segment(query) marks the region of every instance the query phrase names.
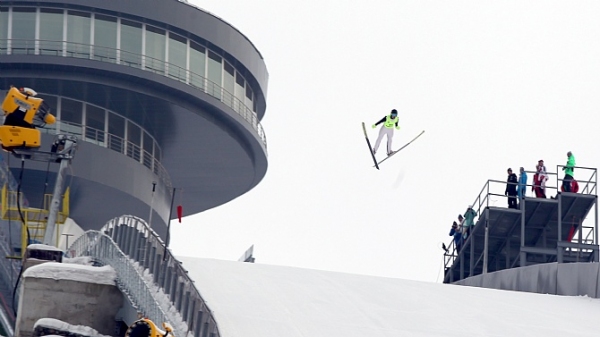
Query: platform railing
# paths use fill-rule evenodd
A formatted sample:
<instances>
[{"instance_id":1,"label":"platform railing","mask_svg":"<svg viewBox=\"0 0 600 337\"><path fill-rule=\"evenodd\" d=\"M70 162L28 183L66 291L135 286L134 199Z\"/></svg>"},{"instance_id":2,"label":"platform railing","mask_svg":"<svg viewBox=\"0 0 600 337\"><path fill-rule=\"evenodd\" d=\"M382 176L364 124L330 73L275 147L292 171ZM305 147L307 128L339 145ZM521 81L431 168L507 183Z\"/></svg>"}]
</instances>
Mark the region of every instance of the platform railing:
<instances>
[{"instance_id":1,"label":"platform railing","mask_svg":"<svg viewBox=\"0 0 600 337\"><path fill-rule=\"evenodd\" d=\"M597 169L593 168L578 166L573 166L573 178L578 182L579 188L578 193L585 194L589 194L596 195L597 191ZM564 174L562 179L558 173L557 176L557 188L560 190L562 187L564 180ZM557 165L557 172L563 172L567 167L563 165Z\"/></svg>"},{"instance_id":2,"label":"platform railing","mask_svg":"<svg viewBox=\"0 0 600 337\"><path fill-rule=\"evenodd\" d=\"M483 211L490 207L508 207L508 197L516 197L518 206L520 202L518 196L509 196L505 195L505 190L508 183L507 181L488 179L471 205L476 214L477 214L472 224L476 225ZM574 179L578 181L580 194L595 195L597 190L597 168L574 166ZM555 172L545 172L548 177L545 185L546 191L546 198L554 198L561 190L563 179ZM581 225L574 234L573 239L577 233L577 240L581 243L593 244L598 242L595 226L585 226ZM457 249L452 236L449 243L444 245L445 249L444 256L444 265L446 269L453 265L460 252ZM533 188L537 185L532 183L536 171L524 171L527 175L527 183L525 186L525 198L536 198ZM467 237L462 244L463 247L469 243L470 237ZM496 203L500 200L507 200L505 206ZM557 165L557 172L562 172L563 165ZM519 183L510 183L518 188ZM520 172L515 172L518 178ZM555 184L550 183L553 180Z\"/></svg>"}]
</instances>

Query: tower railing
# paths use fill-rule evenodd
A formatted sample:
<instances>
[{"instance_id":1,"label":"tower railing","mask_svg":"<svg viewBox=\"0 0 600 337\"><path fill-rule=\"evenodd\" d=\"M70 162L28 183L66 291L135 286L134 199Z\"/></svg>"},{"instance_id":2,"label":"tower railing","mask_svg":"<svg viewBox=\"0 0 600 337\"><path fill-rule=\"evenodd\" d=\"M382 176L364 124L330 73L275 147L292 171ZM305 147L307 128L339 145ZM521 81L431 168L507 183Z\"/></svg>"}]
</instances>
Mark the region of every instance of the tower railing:
<instances>
[{"instance_id":1,"label":"tower railing","mask_svg":"<svg viewBox=\"0 0 600 337\"><path fill-rule=\"evenodd\" d=\"M108 132L73 122L59 121L57 126L49 128L39 128L43 133L73 135L82 140L123 154L141 163L156 174L159 178L166 186L168 191L172 191L172 184L171 179L167 171L157 157L145 150L141 146L121 137Z\"/></svg>"},{"instance_id":2,"label":"tower railing","mask_svg":"<svg viewBox=\"0 0 600 337\"><path fill-rule=\"evenodd\" d=\"M201 75L177 65L144 55L130 52L120 49L99 46L65 41L14 39L0 39L0 55L40 55L87 59L116 64L148 71L179 81L196 88L219 100L238 114L254 129L266 149L267 145L265 132L255 112L236 96L218 84Z\"/></svg>"}]
</instances>

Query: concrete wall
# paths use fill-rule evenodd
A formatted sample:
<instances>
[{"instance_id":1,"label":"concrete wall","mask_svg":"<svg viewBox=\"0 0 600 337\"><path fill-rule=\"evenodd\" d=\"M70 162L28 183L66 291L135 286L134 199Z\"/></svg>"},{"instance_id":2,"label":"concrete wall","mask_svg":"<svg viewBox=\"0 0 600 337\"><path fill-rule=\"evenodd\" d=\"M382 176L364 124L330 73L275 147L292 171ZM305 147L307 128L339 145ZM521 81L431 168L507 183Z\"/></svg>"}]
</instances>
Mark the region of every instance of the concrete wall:
<instances>
[{"instance_id":1,"label":"concrete wall","mask_svg":"<svg viewBox=\"0 0 600 337\"><path fill-rule=\"evenodd\" d=\"M20 289L20 293L15 336L31 336L36 321L41 318L55 318L73 325L81 325L90 327L105 335L113 335L115 324L115 316L123 303L123 296L115 285L101 284L63 279L29 277L24 275Z\"/></svg>"},{"instance_id":2,"label":"concrete wall","mask_svg":"<svg viewBox=\"0 0 600 337\"><path fill-rule=\"evenodd\" d=\"M588 296L594 298L600 298L600 291L598 288L598 283L600 279L600 263L549 263L516 268L470 277L453 283L454 284L504 290L508 290L568 296Z\"/></svg>"}]
</instances>

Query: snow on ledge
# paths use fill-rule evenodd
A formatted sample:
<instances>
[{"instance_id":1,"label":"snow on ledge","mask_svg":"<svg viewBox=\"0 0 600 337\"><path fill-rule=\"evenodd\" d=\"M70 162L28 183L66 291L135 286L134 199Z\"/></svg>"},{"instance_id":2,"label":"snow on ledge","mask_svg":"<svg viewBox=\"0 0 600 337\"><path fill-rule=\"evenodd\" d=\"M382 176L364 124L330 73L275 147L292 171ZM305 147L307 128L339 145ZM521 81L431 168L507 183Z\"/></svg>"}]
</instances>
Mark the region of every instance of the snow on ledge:
<instances>
[{"instance_id":1,"label":"snow on ledge","mask_svg":"<svg viewBox=\"0 0 600 337\"><path fill-rule=\"evenodd\" d=\"M92 265L92 258L89 256L79 256L81 257L77 257L71 258L63 257L62 262L65 263L75 264L86 265Z\"/></svg>"},{"instance_id":2,"label":"snow on ledge","mask_svg":"<svg viewBox=\"0 0 600 337\"><path fill-rule=\"evenodd\" d=\"M27 246L28 251L29 250L39 250L54 251L58 251L62 252L63 250L53 246L42 244L31 244Z\"/></svg>"},{"instance_id":3,"label":"snow on ledge","mask_svg":"<svg viewBox=\"0 0 600 337\"><path fill-rule=\"evenodd\" d=\"M23 273L23 277L42 278L47 278L57 280L69 280L90 283L114 285L117 276L115 270L109 266L97 267L77 264L65 263L49 262L30 267Z\"/></svg>"},{"instance_id":4,"label":"snow on ledge","mask_svg":"<svg viewBox=\"0 0 600 337\"><path fill-rule=\"evenodd\" d=\"M34 323L34 328L39 327L48 328L61 331L67 331L72 333L81 335L85 336L106 337L110 337L103 335L99 334L96 330L90 327L79 325L72 325L57 319L49 318L41 318Z\"/></svg>"}]
</instances>

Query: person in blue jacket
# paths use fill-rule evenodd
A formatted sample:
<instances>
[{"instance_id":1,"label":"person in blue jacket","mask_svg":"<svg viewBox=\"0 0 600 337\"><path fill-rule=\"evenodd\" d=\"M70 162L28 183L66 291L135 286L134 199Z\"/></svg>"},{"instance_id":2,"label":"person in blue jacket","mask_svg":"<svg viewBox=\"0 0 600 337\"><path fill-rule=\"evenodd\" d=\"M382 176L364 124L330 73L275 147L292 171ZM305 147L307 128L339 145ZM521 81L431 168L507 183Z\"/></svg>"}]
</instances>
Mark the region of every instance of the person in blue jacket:
<instances>
[{"instance_id":1,"label":"person in blue jacket","mask_svg":"<svg viewBox=\"0 0 600 337\"><path fill-rule=\"evenodd\" d=\"M519 207L524 198L526 194L527 178L528 180L527 175L523 167L520 167L520 172L519 176L517 192L519 201Z\"/></svg>"},{"instance_id":2,"label":"person in blue jacket","mask_svg":"<svg viewBox=\"0 0 600 337\"><path fill-rule=\"evenodd\" d=\"M461 229L458 228L458 225L456 221L454 221L448 236L453 236L453 238L456 250L456 253L460 252L460 250L462 246L463 239L463 235Z\"/></svg>"}]
</instances>

